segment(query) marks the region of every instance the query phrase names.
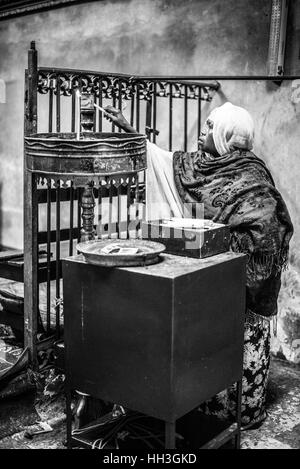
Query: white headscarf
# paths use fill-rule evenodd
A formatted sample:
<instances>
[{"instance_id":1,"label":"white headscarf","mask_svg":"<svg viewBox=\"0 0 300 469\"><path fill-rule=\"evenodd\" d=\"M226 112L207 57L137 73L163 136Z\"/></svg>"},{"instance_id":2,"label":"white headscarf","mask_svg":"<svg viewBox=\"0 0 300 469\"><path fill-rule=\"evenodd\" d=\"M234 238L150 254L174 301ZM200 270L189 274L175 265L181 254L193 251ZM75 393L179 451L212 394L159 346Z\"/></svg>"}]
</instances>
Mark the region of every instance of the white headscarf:
<instances>
[{"instance_id":1,"label":"white headscarf","mask_svg":"<svg viewBox=\"0 0 300 469\"><path fill-rule=\"evenodd\" d=\"M221 106L214 109L208 118L213 122L213 138L216 149L221 156L226 154L233 150L234 147L249 150L253 149L254 129L254 123L252 118L248 112L243 108L234 105L229 102L227 102Z\"/></svg>"}]
</instances>

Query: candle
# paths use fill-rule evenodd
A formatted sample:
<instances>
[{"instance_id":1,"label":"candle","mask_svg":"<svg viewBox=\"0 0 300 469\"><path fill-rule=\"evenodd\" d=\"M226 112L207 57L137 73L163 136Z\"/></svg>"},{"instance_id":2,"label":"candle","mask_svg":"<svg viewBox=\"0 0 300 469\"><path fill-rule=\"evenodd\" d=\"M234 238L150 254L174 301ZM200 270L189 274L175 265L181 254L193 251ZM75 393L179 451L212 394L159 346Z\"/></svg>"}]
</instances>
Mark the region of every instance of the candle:
<instances>
[{"instance_id":1,"label":"candle","mask_svg":"<svg viewBox=\"0 0 300 469\"><path fill-rule=\"evenodd\" d=\"M109 117L113 116L112 115L112 114L108 112L102 107L94 103L94 107L98 109Z\"/></svg>"},{"instance_id":2,"label":"candle","mask_svg":"<svg viewBox=\"0 0 300 469\"><path fill-rule=\"evenodd\" d=\"M78 89L76 91L76 98L77 116L77 133L76 137L78 141L80 138L80 101L81 95Z\"/></svg>"}]
</instances>

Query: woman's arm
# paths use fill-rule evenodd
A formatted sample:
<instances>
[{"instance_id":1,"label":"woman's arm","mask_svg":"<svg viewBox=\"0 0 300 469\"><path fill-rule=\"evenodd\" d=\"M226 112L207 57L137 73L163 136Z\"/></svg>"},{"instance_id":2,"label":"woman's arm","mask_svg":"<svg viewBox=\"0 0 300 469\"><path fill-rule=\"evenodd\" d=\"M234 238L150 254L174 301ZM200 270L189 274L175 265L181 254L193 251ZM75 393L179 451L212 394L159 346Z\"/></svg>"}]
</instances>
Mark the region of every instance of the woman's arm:
<instances>
[{"instance_id":1,"label":"woman's arm","mask_svg":"<svg viewBox=\"0 0 300 469\"><path fill-rule=\"evenodd\" d=\"M136 134L138 133L129 123L124 116L121 111L117 109L112 106L108 106L104 108L110 115L111 116L107 116L105 113L104 116L105 118L116 125L123 130L128 133L132 133Z\"/></svg>"}]
</instances>

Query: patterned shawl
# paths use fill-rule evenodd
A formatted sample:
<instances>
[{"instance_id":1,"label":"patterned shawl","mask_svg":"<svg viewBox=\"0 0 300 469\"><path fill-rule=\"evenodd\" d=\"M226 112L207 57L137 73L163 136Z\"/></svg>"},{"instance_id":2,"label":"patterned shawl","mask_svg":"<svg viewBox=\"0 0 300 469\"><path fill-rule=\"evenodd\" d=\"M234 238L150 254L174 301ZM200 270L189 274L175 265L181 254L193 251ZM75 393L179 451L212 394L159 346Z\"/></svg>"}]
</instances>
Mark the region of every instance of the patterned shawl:
<instances>
[{"instance_id":1,"label":"patterned shawl","mask_svg":"<svg viewBox=\"0 0 300 469\"><path fill-rule=\"evenodd\" d=\"M246 253L248 257L247 268L247 309L256 314L266 317L277 315L277 300L281 282L281 271L287 265L289 244L293 232L293 228L287 208L280 194L275 187L272 177L264 162L248 150L237 150L218 158L199 152L192 153L178 152L174 153L173 161L175 182L179 194L183 202L199 202L204 204L204 217L214 221L230 225L231 233L231 249L236 252Z\"/></svg>"}]
</instances>

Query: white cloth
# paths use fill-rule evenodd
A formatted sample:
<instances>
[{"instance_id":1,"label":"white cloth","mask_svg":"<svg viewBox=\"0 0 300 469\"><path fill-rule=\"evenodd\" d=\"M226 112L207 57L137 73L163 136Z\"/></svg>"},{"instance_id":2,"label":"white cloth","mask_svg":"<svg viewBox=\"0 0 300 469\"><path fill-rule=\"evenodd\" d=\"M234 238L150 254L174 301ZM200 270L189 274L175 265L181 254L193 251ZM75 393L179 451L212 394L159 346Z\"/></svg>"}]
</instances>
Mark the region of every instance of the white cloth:
<instances>
[{"instance_id":1,"label":"white cloth","mask_svg":"<svg viewBox=\"0 0 300 469\"><path fill-rule=\"evenodd\" d=\"M148 141L147 142L147 160L146 183L146 220L155 220L172 217L183 217L183 205L180 199L175 185L173 169L173 153L163 150L156 145Z\"/></svg>"},{"instance_id":2,"label":"white cloth","mask_svg":"<svg viewBox=\"0 0 300 469\"><path fill-rule=\"evenodd\" d=\"M226 154L233 150L234 147L249 150L253 149L254 129L254 125L253 120L249 113L243 108L234 105L229 102L227 102L221 106L214 109L209 116L208 119L213 122L213 138L216 149L221 156Z\"/></svg>"}]
</instances>

